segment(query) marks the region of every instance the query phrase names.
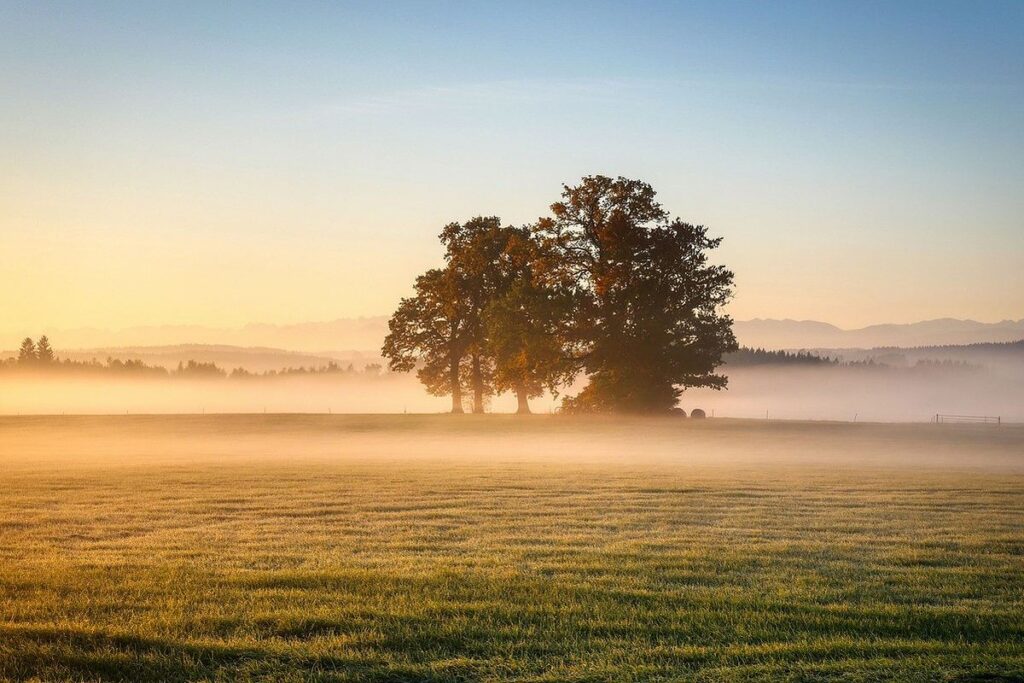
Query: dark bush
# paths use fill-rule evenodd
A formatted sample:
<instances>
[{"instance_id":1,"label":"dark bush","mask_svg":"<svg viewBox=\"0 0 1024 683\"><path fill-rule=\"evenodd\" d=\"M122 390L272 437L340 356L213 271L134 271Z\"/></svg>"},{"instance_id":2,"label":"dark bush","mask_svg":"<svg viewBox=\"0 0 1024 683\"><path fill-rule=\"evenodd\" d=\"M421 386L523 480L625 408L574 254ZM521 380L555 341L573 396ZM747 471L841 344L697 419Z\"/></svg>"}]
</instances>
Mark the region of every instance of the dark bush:
<instances>
[{"instance_id":1,"label":"dark bush","mask_svg":"<svg viewBox=\"0 0 1024 683\"><path fill-rule=\"evenodd\" d=\"M690 417L693 419L704 419L706 416L705 412L701 409L697 408L691 411Z\"/></svg>"}]
</instances>

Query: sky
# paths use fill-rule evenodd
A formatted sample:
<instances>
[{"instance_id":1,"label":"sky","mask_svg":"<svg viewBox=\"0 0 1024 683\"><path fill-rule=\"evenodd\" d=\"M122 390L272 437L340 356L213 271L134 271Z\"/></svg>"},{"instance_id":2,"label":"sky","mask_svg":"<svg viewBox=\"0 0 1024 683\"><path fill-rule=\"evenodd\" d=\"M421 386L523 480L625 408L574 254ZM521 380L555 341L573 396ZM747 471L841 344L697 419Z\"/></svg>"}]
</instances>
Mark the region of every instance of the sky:
<instances>
[{"instance_id":1,"label":"sky","mask_svg":"<svg viewBox=\"0 0 1024 683\"><path fill-rule=\"evenodd\" d=\"M544 214L566 184L592 173L633 177L652 183L669 212L725 238L714 258L736 272L736 295L728 310L737 319L768 317L822 320L846 327L947 317L993 321L1024 316L1024 2L507 2L485 3L0 2L0 335L17 335L63 328L179 324L234 326L252 322L288 323L390 313L419 273L440 261L437 233L449 221L494 214L517 226Z\"/></svg>"}]
</instances>

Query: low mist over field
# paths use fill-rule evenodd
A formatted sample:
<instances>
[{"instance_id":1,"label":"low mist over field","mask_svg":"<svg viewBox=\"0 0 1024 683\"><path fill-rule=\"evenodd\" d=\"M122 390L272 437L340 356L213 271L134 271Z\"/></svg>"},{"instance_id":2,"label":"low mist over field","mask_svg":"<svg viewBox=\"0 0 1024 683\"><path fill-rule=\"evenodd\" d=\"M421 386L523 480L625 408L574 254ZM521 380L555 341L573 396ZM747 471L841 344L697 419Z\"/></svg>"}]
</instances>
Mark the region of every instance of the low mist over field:
<instances>
[{"instance_id":1,"label":"low mist over field","mask_svg":"<svg viewBox=\"0 0 1024 683\"><path fill-rule=\"evenodd\" d=\"M929 421L936 413L1001 416L1004 421L1024 421L1024 376L980 370L900 371L864 368L791 368L759 367L728 372L730 387L727 391L689 390L679 400L684 410L704 409L709 416L790 419L885 421ZM339 379L329 377L234 380L228 378L198 380L180 379L0 378L0 413L4 414L234 413L362 413L445 412L450 405L445 397L429 396L413 376L387 375L382 377ZM492 399L487 408L494 412L514 412L515 398L506 394ZM558 404L558 399L549 395L532 400L534 412L550 413Z\"/></svg>"},{"instance_id":2,"label":"low mist over field","mask_svg":"<svg viewBox=\"0 0 1024 683\"><path fill-rule=\"evenodd\" d=\"M431 396L411 373L390 372L379 352L387 319L373 317L296 325L252 325L233 330L186 327L160 327L121 331L126 340L152 339L166 342L196 334L195 343L57 349L57 358L84 365L62 371L32 372L18 366L15 350L0 353L9 360L0 369L0 414L202 413L225 412L363 413L444 412L450 405L443 396ZM1021 321L991 324L945 319L905 325L877 325L852 331L813 321L757 320L736 322L737 341L749 350L726 356L720 372L729 379L725 391L693 388L684 391L678 405L687 412L699 407L710 416L853 421L927 421L939 414L990 416L1009 421L1024 421L1024 341L1015 341L1024 331ZM579 378L555 396L549 391L531 400L534 412L556 412L564 396L579 393L587 378ZM487 397L487 411L514 412L515 396L507 392ZM140 363L166 372L103 372L101 366L110 362ZM190 362L213 367L214 373L177 372ZM290 347L234 345L228 341L277 341ZM780 357L752 354L753 349L790 349ZM116 333L92 330L90 339L117 340ZM869 340L883 345L872 347L841 344ZM354 350L339 350L347 344L362 344ZM900 347L899 340L920 342Z\"/></svg>"},{"instance_id":3,"label":"low mist over field","mask_svg":"<svg viewBox=\"0 0 1024 683\"><path fill-rule=\"evenodd\" d=\"M372 351L322 356L272 349L189 345L185 346L107 349L107 356L126 360L137 358L165 372L113 370L89 366L43 372L21 370L15 365L0 369L0 414L236 413L363 413L444 412L450 406L446 397L429 395L412 374L388 372ZM814 358L837 360L833 363L738 356L721 369L729 381L726 390L690 389L682 394L679 405L687 412L701 407L709 416L854 421L928 421L937 413L1001 417L1005 422L1024 421L1024 344L979 344L964 346L867 349L817 349ZM177 365L193 358L223 371L218 374L178 373ZM515 397L507 393L489 398L488 412L513 412L516 408ZM534 412L547 413L557 410L562 398L547 393L530 401ZM63 357L93 359L98 354L85 352L58 353ZM563 390L571 396L583 386L582 380Z\"/></svg>"},{"instance_id":4,"label":"low mist over field","mask_svg":"<svg viewBox=\"0 0 1024 683\"><path fill-rule=\"evenodd\" d=\"M341 379L326 377L307 378L295 377L237 380L226 378L199 379L173 378L152 379L65 377L0 378L0 414L15 414L231 413L363 413L444 412L448 406L444 397L431 397L414 378L406 375L391 375L384 377L356 377Z\"/></svg>"},{"instance_id":5,"label":"low mist over field","mask_svg":"<svg viewBox=\"0 0 1024 683\"><path fill-rule=\"evenodd\" d=\"M1004 421L1024 422L1024 372L1008 373L984 369L940 368L903 369L852 367L803 368L757 367L729 372L729 391L692 390L683 395L682 405L692 407L711 407L718 415L755 418L830 420L853 421L928 421L937 413L982 416L1001 416Z\"/></svg>"},{"instance_id":6,"label":"low mist over field","mask_svg":"<svg viewBox=\"0 0 1024 683\"><path fill-rule=\"evenodd\" d=\"M387 469L387 463L453 465L484 471L516 463L542 467L600 466L627 470L635 466L684 472L712 469L725 479L738 468L775 474L837 467L871 470L875 468L945 472L962 471L1024 475L1024 460L1019 449L1024 438L1024 426L873 424L843 424L790 421L768 422L742 419L684 420L668 417L537 416L526 420L513 416L469 416L458 421L442 415L196 415L0 416L0 462L7 472L59 472L65 468L114 471L150 468L257 464L288 467L326 465L343 470L354 463Z\"/></svg>"}]
</instances>

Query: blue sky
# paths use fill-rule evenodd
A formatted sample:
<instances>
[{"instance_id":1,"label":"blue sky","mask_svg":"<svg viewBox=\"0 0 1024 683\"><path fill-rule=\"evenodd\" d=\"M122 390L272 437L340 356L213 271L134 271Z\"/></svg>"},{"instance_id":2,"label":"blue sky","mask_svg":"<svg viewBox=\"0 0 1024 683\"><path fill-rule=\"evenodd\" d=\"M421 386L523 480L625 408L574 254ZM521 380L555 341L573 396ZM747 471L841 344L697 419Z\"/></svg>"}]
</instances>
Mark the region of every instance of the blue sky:
<instances>
[{"instance_id":1,"label":"blue sky","mask_svg":"<svg viewBox=\"0 0 1024 683\"><path fill-rule=\"evenodd\" d=\"M12 328L308 320L389 312L418 272L439 260L435 233L449 220L490 213L521 224L543 213L563 184L590 172L639 177L653 183L667 209L726 238L718 257L738 274L734 316L816 318L847 326L948 316L993 320L1024 315L1024 2L572 3L0 3L0 213L0 237L18 257L0 272L0 300ZM15 292L24 281L37 282L32 300Z\"/></svg>"}]
</instances>

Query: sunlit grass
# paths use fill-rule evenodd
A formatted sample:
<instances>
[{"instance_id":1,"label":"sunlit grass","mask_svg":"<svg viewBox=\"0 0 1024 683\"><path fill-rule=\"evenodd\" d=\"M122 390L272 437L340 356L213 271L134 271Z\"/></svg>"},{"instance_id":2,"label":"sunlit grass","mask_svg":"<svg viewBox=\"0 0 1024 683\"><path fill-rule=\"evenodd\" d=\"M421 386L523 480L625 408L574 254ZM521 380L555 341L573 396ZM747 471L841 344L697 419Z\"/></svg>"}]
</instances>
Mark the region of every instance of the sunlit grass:
<instances>
[{"instance_id":1,"label":"sunlit grass","mask_svg":"<svg viewBox=\"0 0 1024 683\"><path fill-rule=\"evenodd\" d=\"M858 466L846 448L842 467L828 466L828 446L847 436L855 449L891 446L926 460L935 432L923 427L850 429L826 425L791 426L622 424L623 434L659 435L659 457L628 462L576 458L513 458L521 423L493 422L496 455L485 451L486 440L464 445L460 436L487 434L488 423L453 429L448 417L394 425L387 420L292 422L283 444L309 442L317 457L224 457L234 443L245 453L242 424L208 418L196 429L219 439L188 442L188 423L152 419L140 433L112 421L75 425L11 420L0 423L0 445L30 454L3 453L0 506L0 677L15 680L710 680L970 680L969 676L1024 675L1024 474L1004 464L1024 441L1020 432L944 432L961 449L965 467ZM810 463L775 455L758 462L695 464L669 453L696 443L733 452L745 440L782 448L819 448ZM407 433L386 458L361 458L328 444L390 427ZM539 420L525 431L544 437L575 435L577 448L598 434L611 440L615 427ZM113 461L81 462L103 439L75 445L67 435L96 428L121 455ZM461 452L458 458L400 452L419 440ZM967 466L975 449L1004 466ZM259 422L250 430L277 444ZM147 451L174 455L153 460Z\"/></svg>"}]
</instances>

